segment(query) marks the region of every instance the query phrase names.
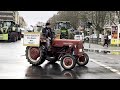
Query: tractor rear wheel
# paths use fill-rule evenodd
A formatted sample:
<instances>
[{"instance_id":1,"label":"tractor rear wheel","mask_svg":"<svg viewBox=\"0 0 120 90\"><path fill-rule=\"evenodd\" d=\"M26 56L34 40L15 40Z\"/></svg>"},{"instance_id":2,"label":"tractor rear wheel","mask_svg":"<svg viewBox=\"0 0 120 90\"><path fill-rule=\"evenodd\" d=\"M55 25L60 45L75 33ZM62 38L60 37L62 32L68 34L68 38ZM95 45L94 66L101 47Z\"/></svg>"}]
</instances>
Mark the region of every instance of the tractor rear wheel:
<instances>
[{"instance_id":1,"label":"tractor rear wheel","mask_svg":"<svg viewBox=\"0 0 120 90\"><path fill-rule=\"evenodd\" d=\"M69 70L74 68L76 64L76 60L75 57L69 54L65 55L61 58L61 65L65 70Z\"/></svg>"},{"instance_id":2,"label":"tractor rear wheel","mask_svg":"<svg viewBox=\"0 0 120 90\"><path fill-rule=\"evenodd\" d=\"M89 57L85 52L82 57L81 55L81 57L77 59L77 64L80 66L85 66L89 61Z\"/></svg>"},{"instance_id":3,"label":"tractor rear wheel","mask_svg":"<svg viewBox=\"0 0 120 90\"><path fill-rule=\"evenodd\" d=\"M44 62L46 58L42 48L36 47L26 47L26 58L30 64L33 64L31 65L37 66L43 63Z\"/></svg>"}]
</instances>

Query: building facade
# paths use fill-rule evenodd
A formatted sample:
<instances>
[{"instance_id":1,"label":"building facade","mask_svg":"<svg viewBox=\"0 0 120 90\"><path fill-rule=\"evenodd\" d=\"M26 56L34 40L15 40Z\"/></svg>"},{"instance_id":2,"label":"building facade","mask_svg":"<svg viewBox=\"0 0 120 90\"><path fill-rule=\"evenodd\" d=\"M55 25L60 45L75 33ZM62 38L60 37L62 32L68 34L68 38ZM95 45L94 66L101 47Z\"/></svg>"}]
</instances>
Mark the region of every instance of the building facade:
<instances>
[{"instance_id":1,"label":"building facade","mask_svg":"<svg viewBox=\"0 0 120 90\"><path fill-rule=\"evenodd\" d=\"M20 16L18 11L0 11L0 21L12 21L19 25L20 25L20 27L24 28L24 27L28 26L27 25L23 17Z\"/></svg>"},{"instance_id":2,"label":"building facade","mask_svg":"<svg viewBox=\"0 0 120 90\"><path fill-rule=\"evenodd\" d=\"M18 11L0 11L0 21L12 21L16 23L17 24L19 24L19 15Z\"/></svg>"},{"instance_id":3,"label":"building facade","mask_svg":"<svg viewBox=\"0 0 120 90\"><path fill-rule=\"evenodd\" d=\"M23 17L19 16L19 24L21 28L25 28L27 25Z\"/></svg>"}]
</instances>

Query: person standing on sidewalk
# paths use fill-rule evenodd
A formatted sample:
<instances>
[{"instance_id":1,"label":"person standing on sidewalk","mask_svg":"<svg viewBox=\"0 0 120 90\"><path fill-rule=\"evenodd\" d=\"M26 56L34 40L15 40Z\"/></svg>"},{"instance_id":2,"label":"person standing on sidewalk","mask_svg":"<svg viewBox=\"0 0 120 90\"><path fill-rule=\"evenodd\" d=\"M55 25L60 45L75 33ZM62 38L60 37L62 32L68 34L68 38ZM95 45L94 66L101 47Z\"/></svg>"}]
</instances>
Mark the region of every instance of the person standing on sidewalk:
<instances>
[{"instance_id":1,"label":"person standing on sidewalk","mask_svg":"<svg viewBox=\"0 0 120 90\"><path fill-rule=\"evenodd\" d=\"M104 41L103 48L106 44L108 48L109 39L107 33L104 37Z\"/></svg>"}]
</instances>

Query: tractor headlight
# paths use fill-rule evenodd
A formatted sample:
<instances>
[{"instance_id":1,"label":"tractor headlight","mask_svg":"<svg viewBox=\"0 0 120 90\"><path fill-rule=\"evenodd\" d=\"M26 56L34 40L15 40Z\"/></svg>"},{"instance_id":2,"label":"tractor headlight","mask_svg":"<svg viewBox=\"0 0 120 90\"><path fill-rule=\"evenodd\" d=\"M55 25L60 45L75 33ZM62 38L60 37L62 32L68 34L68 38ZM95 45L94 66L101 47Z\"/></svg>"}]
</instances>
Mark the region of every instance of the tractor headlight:
<instances>
[{"instance_id":1,"label":"tractor headlight","mask_svg":"<svg viewBox=\"0 0 120 90\"><path fill-rule=\"evenodd\" d=\"M83 52L83 50L81 49L79 49L79 52Z\"/></svg>"}]
</instances>

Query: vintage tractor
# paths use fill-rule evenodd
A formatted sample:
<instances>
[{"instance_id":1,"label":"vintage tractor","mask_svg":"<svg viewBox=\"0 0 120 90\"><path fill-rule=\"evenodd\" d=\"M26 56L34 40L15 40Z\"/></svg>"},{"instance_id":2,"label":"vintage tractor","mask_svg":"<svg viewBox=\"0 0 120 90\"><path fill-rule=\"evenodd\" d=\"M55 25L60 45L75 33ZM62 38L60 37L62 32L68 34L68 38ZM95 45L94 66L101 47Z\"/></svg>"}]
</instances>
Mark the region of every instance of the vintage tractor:
<instances>
[{"instance_id":1,"label":"vintage tractor","mask_svg":"<svg viewBox=\"0 0 120 90\"><path fill-rule=\"evenodd\" d=\"M41 64L46 60L50 61L50 63L55 63L56 61L60 61L63 68L68 70L69 69L73 69L75 67L76 63L81 66L83 66L87 64L89 60L89 59L88 55L84 52L84 49L82 41L78 40L64 39L54 39L52 42L51 46L51 50L49 52L46 48L46 41L47 41L45 37L42 37L40 34L40 39L38 40L39 42L39 46L33 45L33 42L31 42L29 46L29 44L26 44L27 48L26 46L26 58L30 64L37 66ZM23 37L27 37L28 39L33 39L36 40L34 39L36 38L32 37L36 35L31 36L31 38L29 36L31 35L27 35ZM29 40L31 41L33 41L33 40ZM28 41L28 40L24 40L27 41Z\"/></svg>"}]
</instances>

